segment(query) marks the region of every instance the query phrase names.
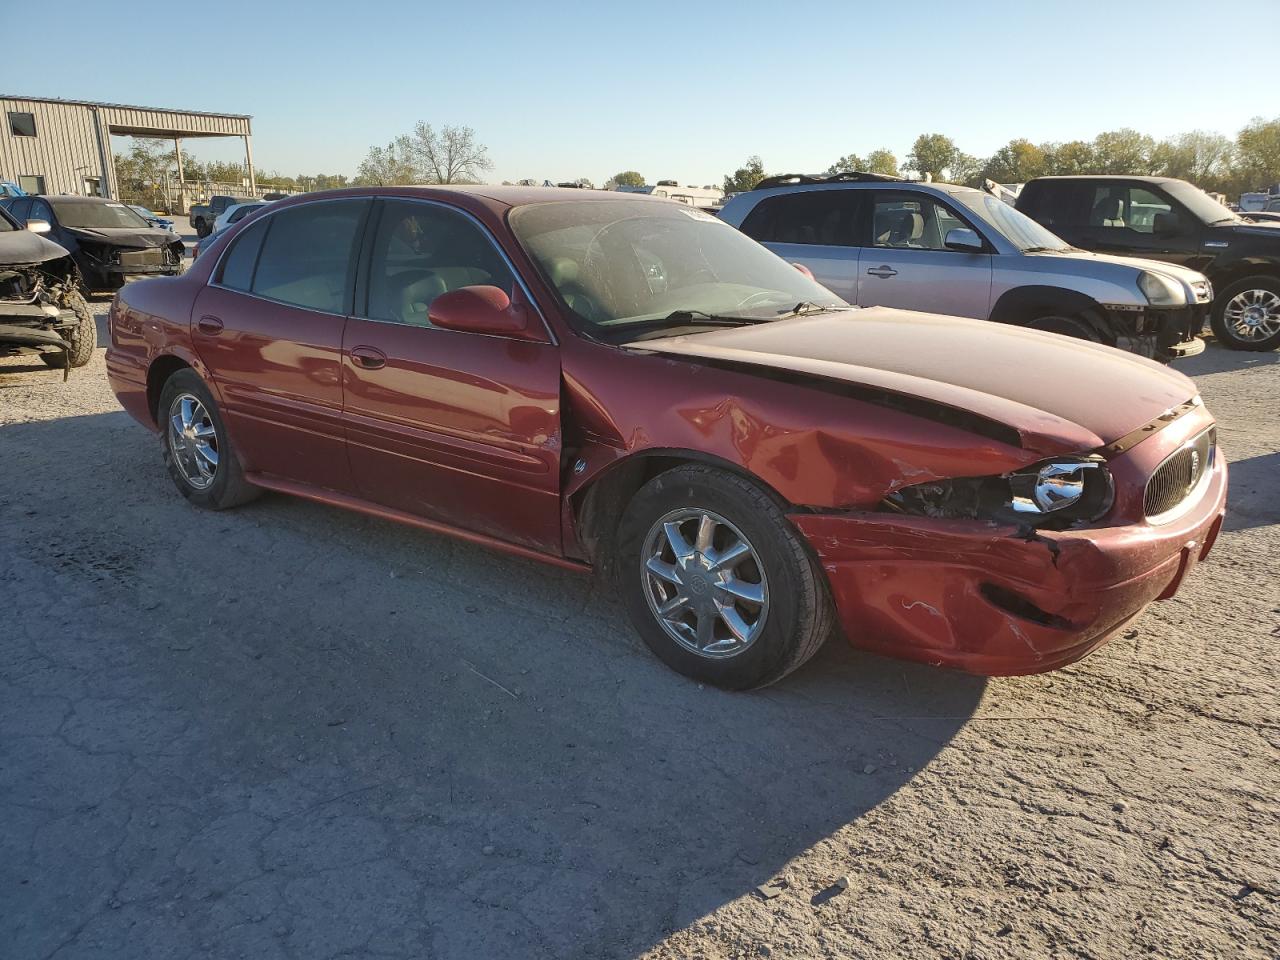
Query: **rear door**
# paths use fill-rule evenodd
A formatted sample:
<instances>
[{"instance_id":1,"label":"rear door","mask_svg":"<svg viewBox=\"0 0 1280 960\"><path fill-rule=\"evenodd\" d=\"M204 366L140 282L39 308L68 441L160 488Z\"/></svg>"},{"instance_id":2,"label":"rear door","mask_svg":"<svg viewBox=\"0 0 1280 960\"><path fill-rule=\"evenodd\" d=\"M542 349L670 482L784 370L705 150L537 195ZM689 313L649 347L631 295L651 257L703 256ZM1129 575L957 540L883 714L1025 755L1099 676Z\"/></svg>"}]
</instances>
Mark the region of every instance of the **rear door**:
<instances>
[{"instance_id":1,"label":"rear door","mask_svg":"<svg viewBox=\"0 0 1280 960\"><path fill-rule=\"evenodd\" d=\"M856 303L860 251L856 243L855 230L863 191L850 189L813 189L770 196L760 201L742 223L742 231L788 261L805 265L818 281L849 303Z\"/></svg>"},{"instance_id":2,"label":"rear door","mask_svg":"<svg viewBox=\"0 0 1280 960\"><path fill-rule=\"evenodd\" d=\"M862 224L865 245L860 262L857 303L861 306L886 306L911 310L984 319L989 316L992 272L992 255L947 249L944 242L950 230L973 227L952 208L930 194L897 190L875 190Z\"/></svg>"},{"instance_id":3,"label":"rear door","mask_svg":"<svg viewBox=\"0 0 1280 960\"><path fill-rule=\"evenodd\" d=\"M361 496L391 508L554 553L560 551L560 357L549 336L540 342L432 327L428 310L436 296L466 286L498 286L514 299L526 296L508 261L485 230L465 212L431 201L381 200L369 232L355 314L347 324L344 342L345 427L353 476Z\"/></svg>"},{"instance_id":4,"label":"rear door","mask_svg":"<svg viewBox=\"0 0 1280 960\"><path fill-rule=\"evenodd\" d=\"M192 316L192 338L197 351L213 376L231 435L247 469L343 492L353 491L342 424L341 356L343 332L351 302L358 242L371 201L363 198L318 201L283 209L248 226L232 243L195 303Z\"/></svg>"}]
</instances>

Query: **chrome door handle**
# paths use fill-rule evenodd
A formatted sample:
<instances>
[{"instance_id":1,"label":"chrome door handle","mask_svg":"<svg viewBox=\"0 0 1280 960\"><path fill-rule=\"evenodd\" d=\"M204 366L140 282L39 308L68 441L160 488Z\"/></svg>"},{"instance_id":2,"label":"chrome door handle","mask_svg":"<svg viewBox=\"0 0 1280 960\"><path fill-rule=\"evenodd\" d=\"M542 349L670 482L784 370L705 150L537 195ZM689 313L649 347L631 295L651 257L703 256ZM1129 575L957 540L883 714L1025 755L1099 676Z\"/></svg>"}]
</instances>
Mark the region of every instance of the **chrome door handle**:
<instances>
[{"instance_id":1,"label":"chrome door handle","mask_svg":"<svg viewBox=\"0 0 1280 960\"><path fill-rule=\"evenodd\" d=\"M887 265L868 269L866 274L882 278L887 278L897 275L898 271Z\"/></svg>"},{"instance_id":2,"label":"chrome door handle","mask_svg":"<svg viewBox=\"0 0 1280 960\"><path fill-rule=\"evenodd\" d=\"M223 331L224 325L222 321L216 317L207 315L201 317L196 324L197 329L200 333L211 336L215 336Z\"/></svg>"},{"instance_id":3,"label":"chrome door handle","mask_svg":"<svg viewBox=\"0 0 1280 960\"><path fill-rule=\"evenodd\" d=\"M387 360L386 355L379 350L366 346L356 346L349 351L354 363L361 368L371 370L385 367Z\"/></svg>"}]
</instances>

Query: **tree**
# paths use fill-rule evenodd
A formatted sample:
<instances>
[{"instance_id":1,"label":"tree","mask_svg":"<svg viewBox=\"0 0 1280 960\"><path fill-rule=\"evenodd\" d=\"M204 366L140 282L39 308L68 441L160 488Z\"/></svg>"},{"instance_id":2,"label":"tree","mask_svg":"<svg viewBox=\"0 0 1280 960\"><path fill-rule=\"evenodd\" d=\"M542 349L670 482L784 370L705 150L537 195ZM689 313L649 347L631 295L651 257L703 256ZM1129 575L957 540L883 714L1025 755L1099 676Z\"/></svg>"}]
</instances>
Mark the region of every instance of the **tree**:
<instances>
[{"instance_id":1,"label":"tree","mask_svg":"<svg viewBox=\"0 0 1280 960\"><path fill-rule=\"evenodd\" d=\"M866 166L863 160L857 154L851 153L838 159L835 163L828 167L826 173L829 175L834 175L839 173L866 172Z\"/></svg>"},{"instance_id":2,"label":"tree","mask_svg":"<svg viewBox=\"0 0 1280 960\"><path fill-rule=\"evenodd\" d=\"M1077 140L1059 144L1046 144L1043 148L1046 155L1045 171L1047 175L1077 175L1091 172L1096 164L1093 145Z\"/></svg>"},{"instance_id":3,"label":"tree","mask_svg":"<svg viewBox=\"0 0 1280 960\"><path fill-rule=\"evenodd\" d=\"M1246 184L1245 189L1263 187L1280 181L1280 116L1269 121L1259 117L1254 119L1239 132L1236 139L1237 165L1242 183Z\"/></svg>"},{"instance_id":4,"label":"tree","mask_svg":"<svg viewBox=\"0 0 1280 960\"><path fill-rule=\"evenodd\" d=\"M934 179L945 179L948 173L955 177L954 168L961 157L961 153L950 138L941 134L934 133L920 135L915 141L906 161L906 166L922 176L929 174Z\"/></svg>"},{"instance_id":5,"label":"tree","mask_svg":"<svg viewBox=\"0 0 1280 960\"><path fill-rule=\"evenodd\" d=\"M486 147L477 141L475 132L471 127L445 125L437 131L429 124L419 120L410 139L413 163L421 182L439 184L478 183L482 172L493 168L493 162L488 156Z\"/></svg>"},{"instance_id":6,"label":"tree","mask_svg":"<svg viewBox=\"0 0 1280 960\"><path fill-rule=\"evenodd\" d=\"M642 187L646 185L645 179L639 172L632 170L628 170L616 174L608 181L617 186L638 187Z\"/></svg>"},{"instance_id":7,"label":"tree","mask_svg":"<svg viewBox=\"0 0 1280 960\"><path fill-rule=\"evenodd\" d=\"M419 173L414 161L414 146L408 136L402 135L388 143L385 148L373 146L359 166L355 183L361 185L378 186L420 183Z\"/></svg>"},{"instance_id":8,"label":"tree","mask_svg":"<svg viewBox=\"0 0 1280 960\"><path fill-rule=\"evenodd\" d=\"M725 176L723 182L723 190L726 195L752 190L765 176L762 160L757 154L747 158L745 165L735 170L733 174Z\"/></svg>"},{"instance_id":9,"label":"tree","mask_svg":"<svg viewBox=\"0 0 1280 960\"><path fill-rule=\"evenodd\" d=\"M1025 139L1015 139L997 151L983 165L982 176L998 183L1022 183L1044 174L1047 166L1047 158L1045 149Z\"/></svg>"},{"instance_id":10,"label":"tree","mask_svg":"<svg viewBox=\"0 0 1280 960\"><path fill-rule=\"evenodd\" d=\"M880 148L869 153L866 158L866 165L863 169L867 172L887 176L899 176L898 162L896 156L886 148Z\"/></svg>"},{"instance_id":11,"label":"tree","mask_svg":"<svg viewBox=\"0 0 1280 960\"><path fill-rule=\"evenodd\" d=\"M1158 175L1180 178L1201 185L1215 182L1229 171L1233 158L1234 148L1232 141L1221 135L1197 130L1161 141L1155 145L1150 158L1152 172Z\"/></svg>"},{"instance_id":12,"label":"tree","mask_svg":"<svg viewBox=\"0 0 1280 960\"><path fill-rule=\"evenodd\" d=\"M1093 173L1114 175L1145 175L1151 172L1151 156L1155 146L1153 138L1129 128L1123 128L1119 130L1100 133L1093 142Z\"/></svg>"}]
</instances>

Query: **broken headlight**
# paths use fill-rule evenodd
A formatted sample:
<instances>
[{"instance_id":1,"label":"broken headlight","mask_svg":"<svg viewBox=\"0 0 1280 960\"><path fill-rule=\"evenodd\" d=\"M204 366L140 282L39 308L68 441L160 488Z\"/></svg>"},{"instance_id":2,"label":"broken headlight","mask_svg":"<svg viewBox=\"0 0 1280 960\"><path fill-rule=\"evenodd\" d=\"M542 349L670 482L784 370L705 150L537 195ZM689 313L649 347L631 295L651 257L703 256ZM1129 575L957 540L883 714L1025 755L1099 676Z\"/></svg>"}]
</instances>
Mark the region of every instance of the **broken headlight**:
<instances>
[{"instance_id":1,"label":"broken headlight","mask_svg":"<svg viewBox=\"0 0 1280 960\"><path fill-rule=\"evenodd\" d=\"M973 519L1040 526L1045 524L1064 525L1098 519L1110 509L1114 499L1114 485L1105 461L1098 457L1064 457L1041 462L1000 476L959 478L927 482L899 489L885 498L885 507L896 512L947 519Z\"/></svg>"}]
</instances>

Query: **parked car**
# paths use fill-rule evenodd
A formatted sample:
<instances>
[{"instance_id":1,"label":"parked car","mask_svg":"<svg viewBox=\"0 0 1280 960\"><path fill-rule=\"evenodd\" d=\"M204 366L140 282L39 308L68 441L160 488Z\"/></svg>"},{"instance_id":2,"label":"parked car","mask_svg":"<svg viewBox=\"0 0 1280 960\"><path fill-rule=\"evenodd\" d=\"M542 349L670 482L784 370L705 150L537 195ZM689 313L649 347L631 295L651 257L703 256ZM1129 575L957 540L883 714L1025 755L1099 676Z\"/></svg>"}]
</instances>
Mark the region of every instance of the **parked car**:
<instances>
[{"instance_id":1,"label":"parked car","mask_svg":"<svg viewBox=\"0 0 1280 960\"><path fill-rule=\"evenodd\" d=\"M152 226L174 233L174 221L170 219L162 217L145 207L138 205L129 205L130 209L139 215Z\"/></svg>"},{"instance_id":2,"label":"parked car","mask_svg":"<svg viewBox=\"0 0 1280 960\"><path fill-rule=\"evenodd\" d=\"M255 200L230 206L216 218L212 233L216 233L237 222L249 213L266 205L266 201L259 201Z\"/></svg>"},{"instance_id":3,"label":"parked car","mask_svg":"<svg viewBox=\"0 0 1280 960\"><path fill-rule=\"evenodd\" d=\"M190 223L199 238L205 237L213 230L216 219L229 207L242 203L253 202L256 198L222 195L212 196L208 204L193 205L190 209L188 214Z\"/></svg>"},{"instance_id":4,"label":"parked car","mask_svg":"<svg viewBox=\"0 0 1280 960\"><path fill-rule=\"evenodd\" d=\"M104 198L56 195L10 199L2 202L18 222L37 220L50 224L49 238L71 253L76 262L85 290L116 290L134 276L174 275L180 272L184 246L173 233L152 226L123 203Z\"/></svg>"},{"instance_id":5,"label":"parked car","mask_svg":"<svg viewBox=\"0 0 1280 960\"><path fill-rule=\"evenodd\" d=\"M864 306L885 306L988 320L1092 340L1165 362L1203 351L1199 336L1211 296L1209 281L1193 270L1165 264L1099 256L1076 250L990 193L951 184L914 182L870 174L840 174L828 177L793 175L765 179L755 190L741 194L724 206L723 219L785 258L805 265L819 281L849 302Z\"/></svg>"},{"instance_id":6,"label":"parked car","mask_svg":"<svg viewBox=\"0 0 1280 960\"><path fill-rule=\"evenodd\" d=\"M1259 211L1253 211L1239 214L1242 219L1249 222L1269 224L1274 223L1280 223L1280 209L1275 210Z\"/></svg>"},{"instance_id":7,"label":"parked car","mask_svg":"<svg viewBox=\"0 0 1280 960\"><path fill-rule=\"evenodd\" d=\"M1223 346L1244 350L1268 350L1280 346L1280 230L1268 224L1250 222L1215 201L1188 182L1171 178L1095 176L1039 178L1028 183L1019 197L1017 208L1077 246L1108 253L1149 258L1192 268L1207 274L1217 292L1209 315L1212 329Z\"/></svg>"},{"instance_id":8,"label":"parked car","mask_svg":"<svg viewBox=\"0 0 1280 960\"><path fill-rule=\"evenodd\" d=\"M80 292L77 266L67 250L41 235L48 232L47 224L33 223L26 227L0 208L0 356L36 354L49 366L66 370L87 364L96 346L96 324Z\"/></svg>"},{"instance_id":9,"label":"parked car","mask_svg":"<svg viewBox=\"0 0 1280 960\"><path fill-rule=\"evenodd\" d=\"M478 186L356 188L285 199L226 231L181 278L134 282L117 296L110 313L109 380L124 409L161 436L164 459L178 491L199 507L227 509L272 489L444 533L578 571L609 570L643 640L672 668L710 684L745 689L777 680L810 658L837 623L857 646L992 675L1049 670L1087 654L1154 600L1170 597L1211 547L1222 520L1227 480L1211 417L1186 376L1124 352L1018 327L879 307L858 310L717 218L670 201L611 192ZM377 597L364 599L372 623L379 615Z\"/></svg>"}]
</instances>

